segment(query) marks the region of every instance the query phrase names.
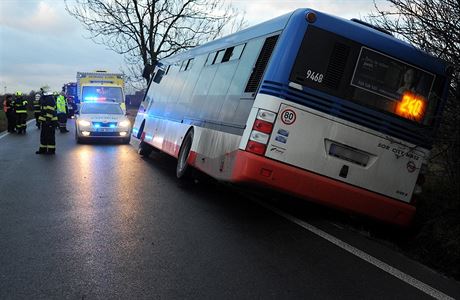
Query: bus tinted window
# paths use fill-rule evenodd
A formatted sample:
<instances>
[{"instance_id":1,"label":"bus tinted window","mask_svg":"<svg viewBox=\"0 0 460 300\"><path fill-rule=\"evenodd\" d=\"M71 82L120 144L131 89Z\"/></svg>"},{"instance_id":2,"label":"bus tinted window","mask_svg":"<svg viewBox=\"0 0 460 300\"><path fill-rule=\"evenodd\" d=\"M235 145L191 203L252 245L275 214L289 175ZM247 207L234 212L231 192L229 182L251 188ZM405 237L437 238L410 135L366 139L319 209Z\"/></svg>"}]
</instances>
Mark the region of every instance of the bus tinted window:
<instances>
[{"instance_id":1,"label":"bus tinted window","mask_svg":"<svg viewBox=\"0 0 460 300\"><path fill-rule=\"evenodd\" d=\"M313 88L378 110L387 112L415 122L426 124L432 113L437 101L432 88L435 81L435 75L379 52L368 48L327 31L309 25L291 74L290 80L304 86Z\"/></svg>"},{"instance_id":2,"label":"bus tinted window","mask_svg":"<svg viewBox=\"0 0 460 300\"><path fill-rule=\"evenodd\" d=\"M209 53L207 59L205 63L205 66L213 64L216 54L216 52L211 52L213 53Z\"/></svg>"},{"instance_id":3,"label":"bus tinted window","mask_svg":"<svg viewBox=\"0 0 460 300\"><path fill-rule=\"evenodd\" d=\"M245 45L246 44L240 44L242 45L235 46L233 50L229 60L238 60L241 56L243 52Z\"/></svg>"},{"instance_id":4,"label":"bus tinted window","mask_svg":"<svg viewBox=\"0 0 460 300\"><path fill-rule=\"evenodd\" d=\"M162 78L163 78L164 72L163 70L159 69L158 70L155 75L153 79L153 82L158 83L160 83Z\"/></svg>"},{"instance_id":5,"label":"bus tinted window","mask_svg":"<svg viewBox=\"0 0 460 300\"><path fill-rule=\"evenodd\" d=\"M218 51L215 59L213 63L214 64L216 64L221 63L225 53L225 49L223 50Z\"/></svg>"},{"instance_id":6,"label":"bus tinted window","mask_svg":"<svg viewBox=\"0 0 460 300\"><path fill-rule=\"evenodd\" d=\"M234 49L234 47L229 47L231 48L227 48L223 57L222 62L226 62L229 61Z\"/></svg>"},{"instance_id":7,"label":"bus tinted window","mask_svg":"<svg viewBox=\"0 0 460 300\"><path fill-rule=\"evenodd\" d=\"M191 69L193 65L193 60L194 60L193 58L188 60L186 65L184 69L185 70L189 70Z\"/></svg>"}]
</instances>

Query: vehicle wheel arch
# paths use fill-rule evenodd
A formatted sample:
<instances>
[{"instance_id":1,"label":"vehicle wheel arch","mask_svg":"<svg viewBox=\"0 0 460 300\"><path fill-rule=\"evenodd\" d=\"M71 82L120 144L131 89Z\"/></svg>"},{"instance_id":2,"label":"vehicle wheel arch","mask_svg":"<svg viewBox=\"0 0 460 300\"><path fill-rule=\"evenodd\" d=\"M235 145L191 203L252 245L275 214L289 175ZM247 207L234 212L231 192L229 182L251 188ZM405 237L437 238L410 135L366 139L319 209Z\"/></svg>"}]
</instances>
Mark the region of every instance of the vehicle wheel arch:
<instances>
[{"instance_id":1,"label":"vehicle wheel arch","mask_svg":"<svg viewBox=\"0 0 460 300\"><path fill-rule=\"evenodd\" d=\"M181 178L186 177L187 174L191 166L187 163L187 161L190 155L191 149L193 148L193 144L195 141L195 131L193 126L191 126L187 131L182 140L181 145L179 149L177 161L176 172L176 177L180 179Z\"/></svg>"}]
</instances>

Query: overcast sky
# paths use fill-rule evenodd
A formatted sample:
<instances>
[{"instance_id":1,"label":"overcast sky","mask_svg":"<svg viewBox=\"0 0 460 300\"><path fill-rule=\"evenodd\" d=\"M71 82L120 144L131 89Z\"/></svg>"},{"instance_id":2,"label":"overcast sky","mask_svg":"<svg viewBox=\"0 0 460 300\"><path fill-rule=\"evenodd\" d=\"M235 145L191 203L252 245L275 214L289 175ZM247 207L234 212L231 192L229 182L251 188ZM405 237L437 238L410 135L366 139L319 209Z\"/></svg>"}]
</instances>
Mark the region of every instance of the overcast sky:
<instances>
[{"instance_id":1,"label":"overcast sky","mask_svg":"<svg viewBox=\"0 0 460 300\"><path fill-rule=\"evenodd\" d=\"M103 69L115 72L121 71L124 63L123 57L85 38L87 34L81 24L67 14L63 0L0 0L0 80L1 88L0 93L6 92L11 93L19 90L27 93L32 89L37 90L40 86L49 85L52 90L59 91L64 83L75 81L76 71L92 71L96 69ZM366 16L374 9L372 0L293 0L289 1L277 0L268 1L262 0L232 0L233 4L242 11L246 11L246 18L250 26L302 7L309 7L346 18L358 18ZM385 0L379 0L380 4Z\"/></svg>"}]
</instances>

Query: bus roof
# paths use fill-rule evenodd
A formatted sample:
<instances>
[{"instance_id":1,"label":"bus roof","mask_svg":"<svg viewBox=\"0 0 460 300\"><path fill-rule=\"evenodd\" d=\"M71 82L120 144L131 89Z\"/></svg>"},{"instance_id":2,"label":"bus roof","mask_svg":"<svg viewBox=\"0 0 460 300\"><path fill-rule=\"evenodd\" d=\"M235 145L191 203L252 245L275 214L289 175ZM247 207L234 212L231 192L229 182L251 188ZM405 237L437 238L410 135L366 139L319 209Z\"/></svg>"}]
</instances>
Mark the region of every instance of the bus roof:
<instances>
[{"instance_id":1,"label":"bus roof","mask_svg":"<svg viewBox=\"0 0 460 300\"><path fill-rule=\"evenodd\" d=\"M161 61L162 63L167 65L179 61L195 57L201 54L208 53L212 51L226 48L229 46L237 44L251 39L256 37L265 35L282 30L288 22L293 12L289 13L264 22L247 28L237 32L212 41L196 47L189 50L162 60Z\"/></svg>"},{"instance_id":2,"label":"bus roof","mask_svg":"<svg viewBox=\"0 0 460 300\"><path fill-rule=\"evenodd\" d=\"M372 48L378 49L389 55L394 56L414 65L418 65L423 61L424 68L440 74L445 74L446 70L446 63L440 59L433 56L425 52L406 42L364 24L307 8L300 8L286 14L226 36L193 48L189 50L161 60L161 64L169 65L182 60L193 58L199 55L226 48L230 46L238 44L254 38L283 30L287 26L291 19L300 19L305 20L305 14L308 12L313 12L317 15L317 19L314 24L326 30L337 33L347 38L364 44Z\"/></svg>"}]
</instances>

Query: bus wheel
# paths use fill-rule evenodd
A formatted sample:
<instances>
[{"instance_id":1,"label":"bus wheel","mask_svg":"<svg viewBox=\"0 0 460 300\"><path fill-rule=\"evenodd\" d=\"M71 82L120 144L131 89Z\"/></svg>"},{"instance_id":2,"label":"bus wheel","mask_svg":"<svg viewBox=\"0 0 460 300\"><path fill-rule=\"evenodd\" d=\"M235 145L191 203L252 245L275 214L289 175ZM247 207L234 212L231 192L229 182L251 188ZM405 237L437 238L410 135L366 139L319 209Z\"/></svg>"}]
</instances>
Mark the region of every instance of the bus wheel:
<instances>
[{"instance_id":1,"label":"bus wheel","mask_svg":"<svg viewBox=\"0 0 460 300\"><path fill-rule=\"evenodd\" d=\"M179 152L177 165L176 170L176 174L177 178L182 178L186 175L189 168L187 167L189 166L187 162L190 152L192 144L193 138L193 130L190 130L186 135L184 139L181 147Z\"/></svg>"},{"instance_id":2,"label":"bus wheel","mask_svg":"<svg viewBox=\"0 0 460 300\"><path fill-rule=\"evenodd\" d=\"M143 157L147 157L151 154L152 150L152 147L143 141L141 141L140 145L139 143L138 154L141 155Z\"/></svg>"}]
</instances>

